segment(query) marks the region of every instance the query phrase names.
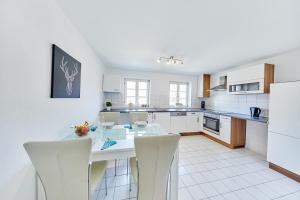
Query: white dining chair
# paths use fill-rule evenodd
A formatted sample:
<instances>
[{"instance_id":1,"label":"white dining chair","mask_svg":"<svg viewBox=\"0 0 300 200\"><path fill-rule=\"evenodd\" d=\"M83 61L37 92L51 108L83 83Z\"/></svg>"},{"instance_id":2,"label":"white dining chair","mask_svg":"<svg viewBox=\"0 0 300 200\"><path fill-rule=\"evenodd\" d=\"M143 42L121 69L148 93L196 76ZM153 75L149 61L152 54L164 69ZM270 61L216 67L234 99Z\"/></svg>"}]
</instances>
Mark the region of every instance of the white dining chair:
<instances>
[{"instance_id":1,"label":"white dining chair","mask_svg":"<svg viewBox=\"0 0 300 200\"><path fill-rule=\"evenodd\" d=\"M114 122L115 124L119 124L120 116L120 112L101 112L99 116L100 120L100 122Z\"/></svg>"},{"instance_id":2,"label":"white dining chair","mask_svg":"<svg viewBox=\"0 0 300 200\"><path fill-rule=\"evenodd\" d=\"M175 134L168 134L170 135L152 136L138 136L134 138L136 157L130 159L130 163L131 173L133 177L135 183L137 187L137 200L166 200L168 196L168 182L172 163L178 144L181 135Z\"/></svg>"},{"instance_id":3,"label":"white dining chair","mask_svg":"<svg viewBox=\"0 0 300 200\"><path fill-rule=\"evenodd\" d=\"M148 112L130 112L129 115L130 121L132 124L136 122L137 121L143 121L147 122L148 120Z\"/></svg>"},{"instance_id":4,"label":"white dining chair","mask_svg":"<svg viewBox=\"0 0 300 200\"><path fill-rule=\"evenodd\" d=\"M42 184L45 194L47 200L87 200L91 199L91 193L95 190L97 185L105 175L105 184L106 182L106 161L101 161L90 164L92 139L88 138L86 139L81 139L60 141L40 142L28 142L23 145L28 154L39 178Z\"/></svg>"}]
</instances>

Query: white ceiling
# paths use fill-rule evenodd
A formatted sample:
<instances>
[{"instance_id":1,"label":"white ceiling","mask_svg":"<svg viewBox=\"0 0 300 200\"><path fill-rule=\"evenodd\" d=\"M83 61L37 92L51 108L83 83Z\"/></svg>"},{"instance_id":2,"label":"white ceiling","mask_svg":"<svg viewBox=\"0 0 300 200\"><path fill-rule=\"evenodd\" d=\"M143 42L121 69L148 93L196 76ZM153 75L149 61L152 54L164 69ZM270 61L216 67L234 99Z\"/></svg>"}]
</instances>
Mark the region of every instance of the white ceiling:
<instances>
[{"instance_id":1,"label":"white ceiling","mask_svg":"<svg viewBox=\"0 0 300 200\"><path fill-rule=\"evenodd\" d=\"M209 73L258 59L267 57L300 47L300 0L294 0L87 0L57 0L66 14L83 35L102 60L107 66L120 68L159 71L192 74L205 72ZM155 62L159 56L172 56L185 59L184 65L178 66L169 66Z\"/></svg>"}]
</instances>

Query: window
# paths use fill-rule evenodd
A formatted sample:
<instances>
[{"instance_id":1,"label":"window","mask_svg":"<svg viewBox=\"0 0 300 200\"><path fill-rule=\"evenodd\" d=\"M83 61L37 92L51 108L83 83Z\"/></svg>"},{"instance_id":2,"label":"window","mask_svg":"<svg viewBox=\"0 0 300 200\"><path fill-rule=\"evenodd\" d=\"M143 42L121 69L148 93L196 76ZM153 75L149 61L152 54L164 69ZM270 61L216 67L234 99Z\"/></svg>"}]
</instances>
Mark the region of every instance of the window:
<instances>
[{"instance_id":1,"label":"window","mask_svg":"<svg viewBox=\"0 0 300 200\"><path fill-rule=\"evenodd\" d=\"M130 79L125 79L125 104L127 104L131 103L139 106L145 104L149 105L149 80Z\"/></svg>"},{"instance_id":2,"label":"window","mask_svg":"<svg viewBox=\"0 0 300 200\"><path fill-rule=\"evenodd\" d=\"M188 92L189 90L188 85L189 87L188 83L170 82L170 87L169 102L170 106L174 106L178 105L187 106L188 104Z\"/></svg>"}]
</instances>

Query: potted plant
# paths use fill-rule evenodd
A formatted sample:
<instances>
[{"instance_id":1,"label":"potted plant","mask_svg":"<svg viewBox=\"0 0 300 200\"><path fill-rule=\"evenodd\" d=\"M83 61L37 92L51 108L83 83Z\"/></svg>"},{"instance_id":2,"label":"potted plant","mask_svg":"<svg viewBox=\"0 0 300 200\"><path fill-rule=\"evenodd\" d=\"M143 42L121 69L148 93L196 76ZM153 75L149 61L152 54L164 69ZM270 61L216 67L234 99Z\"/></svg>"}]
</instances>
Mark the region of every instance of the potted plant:
<instances>
[{"instance_id":1,"label":"potted plant","mask_svg":"<svg viewBox=\"0 0 300 200\"><path fill-rule=\"evenodd\" d=\"M106 108L109 112L111 110L112 104L111 102L106 102Z\"/></svg>"}]
</instances>

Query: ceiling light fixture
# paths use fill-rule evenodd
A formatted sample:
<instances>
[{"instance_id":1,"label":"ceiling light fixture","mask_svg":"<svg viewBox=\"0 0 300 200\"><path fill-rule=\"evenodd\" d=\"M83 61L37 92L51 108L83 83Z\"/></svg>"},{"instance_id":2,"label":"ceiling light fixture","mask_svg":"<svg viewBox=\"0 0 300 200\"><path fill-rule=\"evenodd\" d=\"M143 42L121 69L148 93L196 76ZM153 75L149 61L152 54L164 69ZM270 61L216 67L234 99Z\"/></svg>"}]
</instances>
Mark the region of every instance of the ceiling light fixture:
<instances>
[{"instance_id":1,"label":"ceiling light fixture","mask_svg":"<svg viewBox=\"0 0 300 200\"><path fill-rule=\"evenodd\" d=\"M183 60L181 59L174 58L174 56L169 56L171 57L159 57L157 60L158 63L164 63L168 65L173 64L171 65L176 65L181 64L181 65L183 64Z\"/></svg>"}]
</instances>

